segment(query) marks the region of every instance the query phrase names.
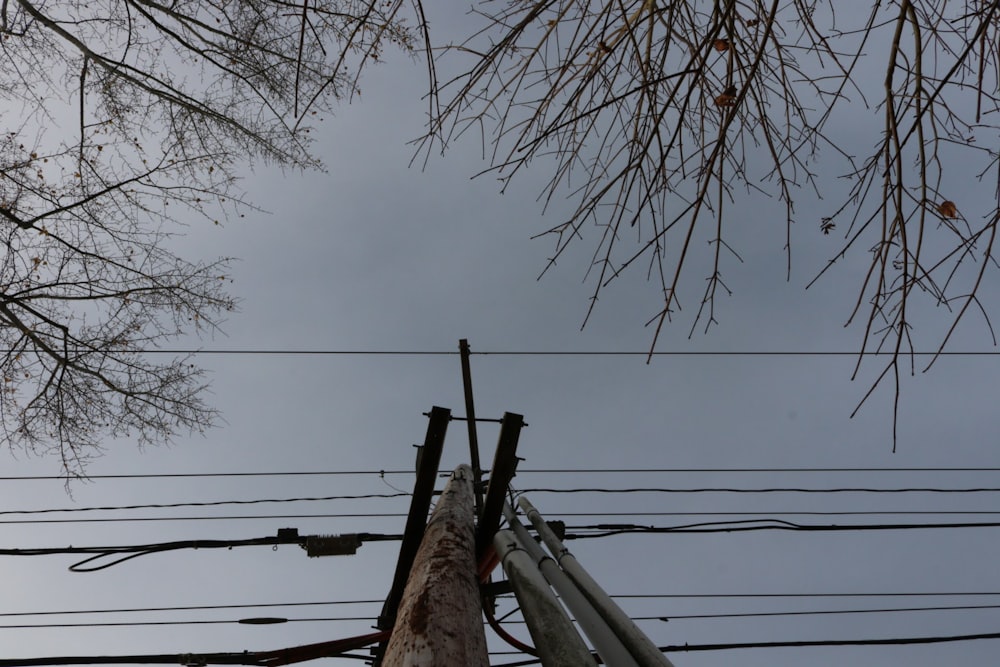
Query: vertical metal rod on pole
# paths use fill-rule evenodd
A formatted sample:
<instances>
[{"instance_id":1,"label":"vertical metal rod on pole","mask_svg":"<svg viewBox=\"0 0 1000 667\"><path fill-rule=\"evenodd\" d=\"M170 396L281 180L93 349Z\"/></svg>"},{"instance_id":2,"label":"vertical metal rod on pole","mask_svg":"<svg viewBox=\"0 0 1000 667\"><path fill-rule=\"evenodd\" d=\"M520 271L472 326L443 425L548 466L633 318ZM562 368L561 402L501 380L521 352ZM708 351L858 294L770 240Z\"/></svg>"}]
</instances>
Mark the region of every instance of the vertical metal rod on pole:
<instances>
[{"instance_id":1,"label":"vertical metal rod on pole","mask_svg":"<svg viewBox=\"0 0 1000 667\"><path fill-rule=\"evenodd\" d=\"M513 510L508 503L503 510L509 526L521 545L532 559L544 577L555 590L561 600L569 610L584 634L588 637L604 664L610 667L640 667L635 659L600 614L557 563L538 545L518 519Z\"/></svg>"},{"instance_id":2,"label":"vertical metal rod on pole","mask_svg":"<svg viewBox=\"0 0 1000 667\"><path fill-rule=\"evenodd\" d=\"M499 525L510 482L514 475L518 461L516 453L520 432L524 425L523 415L505 412L502 418L499 436L490 473L490 477L477 527L477 554L481 555L492 541Z\"/></svg>"},{"instance_id":3,"label":"vertical metal rod on pole","mask_svg":"<svg viewBox=\"0 0 1000 667\"><path fill-rule=\"evenodd\" d=\"M467 339L462 338L459 342L462 374L470 452L470 462L473 473L476 513L478 517L482 513L483 495L481 486L482 472L479 454L476 420L472 386L470 356L470 350Z\"/></svg>"},{"instance_id":4,"label":"vertical metal rod on pole","mask_svg":"<svg viewBox=\"0 0 1000 667\"><path fill-rule=\"evenodd\" d=\"M592 655L530 556L520 545L514 533L508 530L500 530L495 535L493 542L514 591L543 667L581 667L594 664Z\"/></svg>"},{"instance_id":5,"label":"vertical metal rod on pole","mask_svg":"<svg viewBox=\"0 0 1000 667\"><path fill-rule=\"evenodd\" d=\"M414 559L421 543L431 505L446 433L451 416L450 410L435 405L430 412L424 444L418 456L417 477L415 481L403 537L391 587L378 619L378 628L384 630L391 628L395 625L396 611Z\"/></svg>"},{"instance_id":6,"label":"vertical metal rod on pole","mask_svg":"<svg viewBox=\"0 0 1000 667\"><path fill-rule=\"evenodd\" d=\"M473 486L472 469L462 464L454 471L439 500L429 521L405 587L394 627L382 663L386 667L488 667L489 663L476 573Z\"/></svg>"},{"instance_id":7,"label":"vertical metal rod on pole","mask_svg":"<svg viewBox=\"0 0 1000 667\"><path fill-rule=\"evenodd\" d=\"M559 565L587 597L642 667L674 667L671 663L655 645L589 575L548 526L538 511L523 495L518 503L550 551L556 558Z\"/></svg>"}]
</instances>

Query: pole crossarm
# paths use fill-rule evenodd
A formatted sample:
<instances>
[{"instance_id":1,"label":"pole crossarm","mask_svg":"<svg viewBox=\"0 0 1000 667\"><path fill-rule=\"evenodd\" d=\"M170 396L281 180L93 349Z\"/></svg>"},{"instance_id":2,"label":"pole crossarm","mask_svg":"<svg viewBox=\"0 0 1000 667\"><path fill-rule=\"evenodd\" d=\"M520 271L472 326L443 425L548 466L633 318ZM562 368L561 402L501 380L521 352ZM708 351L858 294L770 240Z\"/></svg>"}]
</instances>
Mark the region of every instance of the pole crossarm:
<instances>
[{"instance_id":1,"label":"pole crossarm","mask_svg":"<svg viewBox=\"0 0 1000 667\"><path fill-rule=\"evenodd\" d=\"M431 504L446 433L451 414L450 409L434 406L430 413L425 440L418 459L418 469L403 537L392 584L378 621L377 627L382 630L388 630L393 627L398 606L415 557L424 534L428 514Z\"/></svg>"},{"instance_id":2,"label":"pole crossarm","mask_svg":"<svg viewBox=\"0 0 1000 667\"><path fill-rule=\"evenodd\" d=\"M518 460L516 454L520 432L524 425L523 415L505 412L501 422L500 432L482 511L479 516L476 538L477 555L481 556L490 545L499 527L510 481L514 476Z\"/></svg>"}]
</instances>

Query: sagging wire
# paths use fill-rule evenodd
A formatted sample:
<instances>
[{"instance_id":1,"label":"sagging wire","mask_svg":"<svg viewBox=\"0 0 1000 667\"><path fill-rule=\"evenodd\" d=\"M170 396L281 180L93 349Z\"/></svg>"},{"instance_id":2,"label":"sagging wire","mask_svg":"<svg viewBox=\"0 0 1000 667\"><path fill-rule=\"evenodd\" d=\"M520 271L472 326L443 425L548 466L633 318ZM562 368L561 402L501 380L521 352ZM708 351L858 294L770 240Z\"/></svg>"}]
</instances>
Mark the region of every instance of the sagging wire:
<instances>
[{"instance_id":1,"label":"sagging wire","mask_svg":"<svg viewBox=\"0 0 1000 667\"><path fill-rule=\"evenodd\" d=\"M907 523L851 524L803 524L777 519L752 519L739 521L704 522L666 526L660 526L629 524L603 524L567 526L567 530L585 530L596 531L589 533L567 533L565 539L587 539L634 533L658 534L669 533L702 533L745 532L771 530L819 532L948 529L973 528L1000 528L1000 522Z\"/></svg>"},{"instance_id":2,"label":"sagging wire","mask_svg":"<svg viewBox=\"0 0 1000 667\"><path fill-rule=\"evenodd\" d=\"M137 545L77 547L14 549L0 549L0 556L37 556L63 554L93 554L69 566L70 572L87 573L103 570L141 556L183 549L230 549L247 546L271 546L276 549L279 545L296 544L305 550L310 557L332 555L352 555L363 542L399 540L401 535L365 533L338 535L300 535L297 528L282 528L273 536L232 540L184 540Z\"/></svg>"}]
</instances>

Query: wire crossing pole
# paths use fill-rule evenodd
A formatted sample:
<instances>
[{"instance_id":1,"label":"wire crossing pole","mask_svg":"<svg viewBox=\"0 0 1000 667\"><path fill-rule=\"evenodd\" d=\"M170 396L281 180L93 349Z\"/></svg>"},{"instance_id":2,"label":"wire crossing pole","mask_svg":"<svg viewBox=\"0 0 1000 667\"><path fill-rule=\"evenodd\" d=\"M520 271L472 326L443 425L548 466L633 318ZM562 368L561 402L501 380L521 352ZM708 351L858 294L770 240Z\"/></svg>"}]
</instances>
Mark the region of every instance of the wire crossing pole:
<instances>
[{"instance_id":1,"label":"wire crossing pole","mask_svg":"<svg viewBox=\"0 0 1000 667\"><path fill-rule=\"evenodd\" d=\"M428 523L404 590L392 635L389 641L382 664L387 667L489 667L476 569L475 550L473 471L468 465L460 465L453 473L440 498Z\"/></svg>"}]
</instances>

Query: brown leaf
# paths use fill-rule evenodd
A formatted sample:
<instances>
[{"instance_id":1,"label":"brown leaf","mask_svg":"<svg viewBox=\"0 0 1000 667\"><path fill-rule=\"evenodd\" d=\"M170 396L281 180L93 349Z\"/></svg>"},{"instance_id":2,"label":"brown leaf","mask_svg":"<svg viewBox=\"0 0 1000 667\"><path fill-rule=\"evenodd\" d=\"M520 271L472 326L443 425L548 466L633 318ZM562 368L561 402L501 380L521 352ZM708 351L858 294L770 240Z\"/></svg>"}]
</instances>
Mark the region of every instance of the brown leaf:
<instances>
[{"instance_id":1,"label":"brown leaf","mask_svg":"<svg viewBox=\"0 0 1000 667\"><path fill-rule=\"evenodd\" d=\"M716 51L723 52L729 49L730 43L728 39L719 38L713 41L713 46Z\"/></svg>"},{"instance_id":2,"label":"brown leaf","mask_svg":"<svg viewBox=\"0 0 1000 667\"><path fill-rule=\"evenodd\" d=\"M945 200L938 205L937 208L938 212L944 217L949 218L958 218L958 212L955 203L949 200Z\"/></svg>"},{"instance_id":3,"label":"brown leaf","mask_svg":"<svg viewBox=\"0 0 1000 667\"><path fill-rule=\"evenodd\" d=\"M722 107L727 107L732 106L736 103L737 93L737 88L734 86L729 86L725 91L714 99L717 106Z\"/></svg>"}]
</instances>

